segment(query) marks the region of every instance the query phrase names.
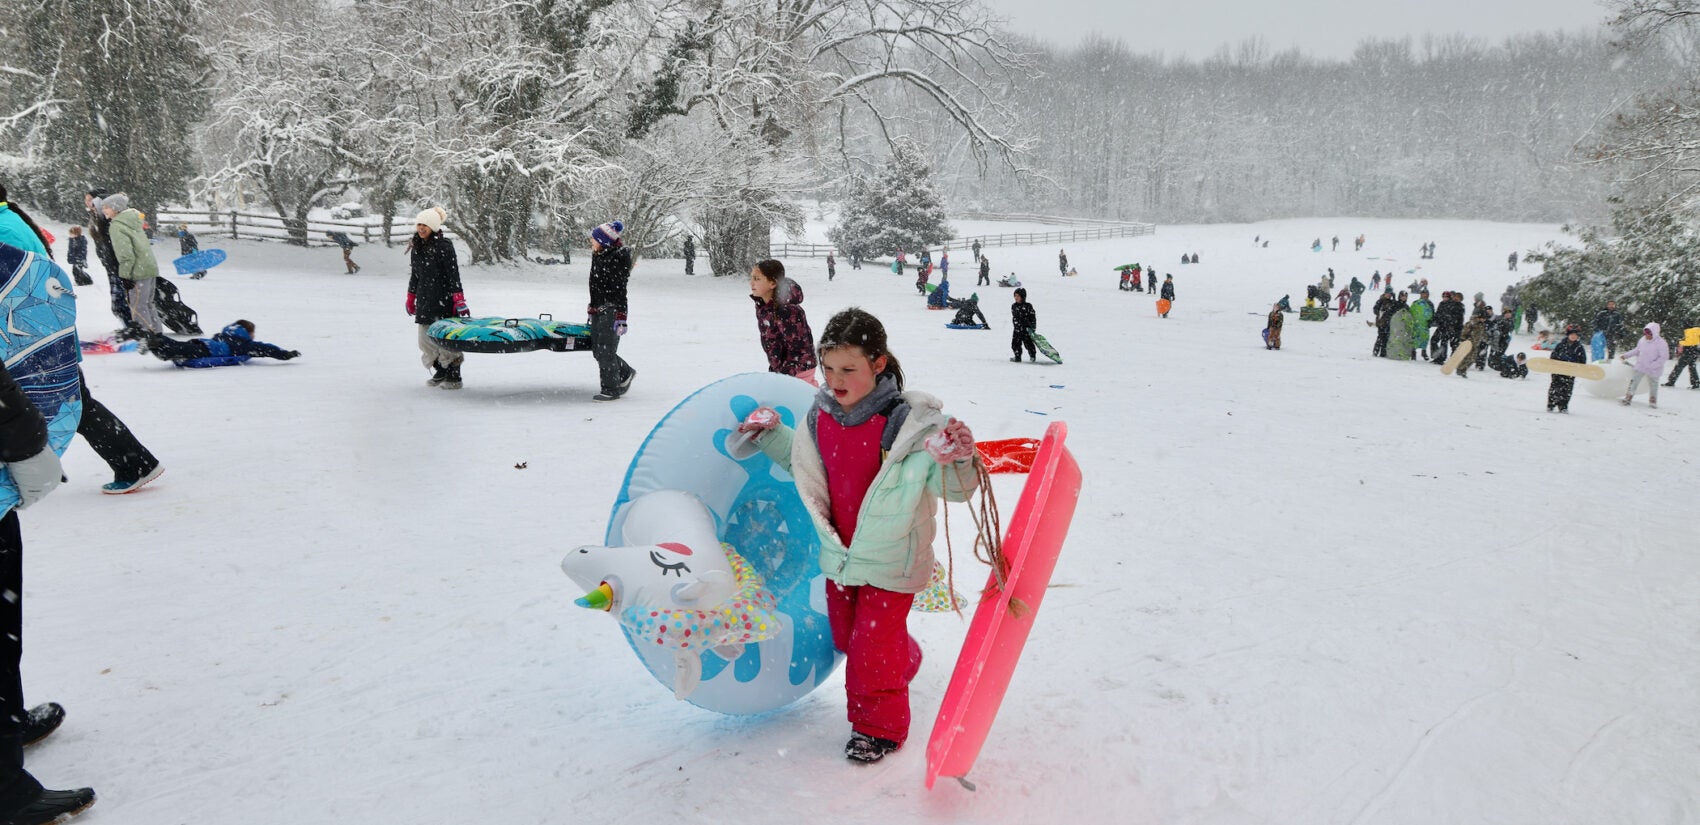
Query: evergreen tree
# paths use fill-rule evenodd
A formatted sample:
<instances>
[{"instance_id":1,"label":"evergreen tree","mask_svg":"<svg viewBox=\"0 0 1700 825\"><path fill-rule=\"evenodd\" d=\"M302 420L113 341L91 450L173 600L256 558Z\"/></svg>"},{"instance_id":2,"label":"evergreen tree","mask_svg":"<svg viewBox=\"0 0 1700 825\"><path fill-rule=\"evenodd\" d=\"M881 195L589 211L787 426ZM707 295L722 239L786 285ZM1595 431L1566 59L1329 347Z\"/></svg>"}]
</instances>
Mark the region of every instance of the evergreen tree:
<instances>
[{"instance_id":1,"label":"evergreen tree","mask_svg":"<svg viewBox=\"0 0 1700 825\"><path fill-rule=\"evenodd\" d=\"M1553 327L1561 329L1567 324L1577 324L1591 335L1593 318L1609 299L1617 301L1628 329L1635 332L1650 321L1669 329L1700 315L1700 235L1660 199L1660 205L1641 207L1620 206L1614 213L1611 233L1597 226L1574 231L1581 243L1580 248L1549 243L1543 250L1529 253L1525 259L1542 263L1544 272L1520 287L1521 299L1534 304Z\"/></svg>"},{"instance_id":2,"label":"evergreen tree","mask_svg":"<svg viewBox=\"0 0 1700 825\"><path fill-rule=\"evenodd\" d=\"M912 251L942 244L954 235L946 223L943 202L935 187L931 172L915 146L905 140L895 144L893 153L879 173L871 179L858 179L853 183L839 223L829 230L829 240L845 254L866 257L891 254L898 250Z\"/></svg>"},{"instance_id":3,"label":"evergreen tree","mask_svg":"<svg viewBox=\"0 0 1700 825\"><path fill-rule=\"evenodd\" d=\"M207 112L209 61L197 38L200 27L198 0L13 0L0 5L0 25L27 74L15 75L5 101L9 114L29 113L8 123L4 139L15 154L6 160L31 208L68 221L83 212L82 192L94 185L128 192L132 203L145 210L185 199L187 181L194 176L191 131Z\"/></svg>"}]
</instances>

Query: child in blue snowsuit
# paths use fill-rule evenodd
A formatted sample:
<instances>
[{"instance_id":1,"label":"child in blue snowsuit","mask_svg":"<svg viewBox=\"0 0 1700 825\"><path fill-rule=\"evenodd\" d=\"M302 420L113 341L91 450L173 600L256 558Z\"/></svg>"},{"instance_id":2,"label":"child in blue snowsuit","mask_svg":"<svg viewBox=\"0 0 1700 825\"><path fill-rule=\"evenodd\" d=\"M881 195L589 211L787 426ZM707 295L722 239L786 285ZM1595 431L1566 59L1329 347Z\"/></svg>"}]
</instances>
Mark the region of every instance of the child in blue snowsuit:
<instances>
[{"instance_id":1,"label":"child in blue snowsuit","mask_svg":"<svg viewBox=\"0 0 1700 825\"><path fill-rule=\"evenodd\" d=\"M246 320L237 320L209 339L196 339L177 341L158 334L150 335L147 340L147 352L163 360L169 360L181 367L211 367L241 364L253 357L267 357L282 360L290 360L300 356L300 351L287 350L253 339L255 324Z\"/></svg>"}]
</instances>

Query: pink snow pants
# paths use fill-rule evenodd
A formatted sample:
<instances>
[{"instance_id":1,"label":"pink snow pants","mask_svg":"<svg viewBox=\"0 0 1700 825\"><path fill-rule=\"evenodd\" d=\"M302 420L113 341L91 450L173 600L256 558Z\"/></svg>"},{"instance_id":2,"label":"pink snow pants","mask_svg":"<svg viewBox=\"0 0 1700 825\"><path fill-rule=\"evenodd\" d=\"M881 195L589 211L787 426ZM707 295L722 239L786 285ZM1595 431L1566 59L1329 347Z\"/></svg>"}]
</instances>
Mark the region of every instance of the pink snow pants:
<instances>
[{"instance_id":1,"label":"pink snow pants","mask_svg":"<svg viewBox=\"0 0 1700 825\"><path fill-rule=\"evenodd\" d=\"M907 633L907 620L915 595L890 591L871 586L842 586L828 579L826 586L829 620L835 647L847 655L846 670L847 716L853 731L903 744L908 735L910 723L908 685L918 671L922 657L918 643Z\"/></svg>"}]
</instances>

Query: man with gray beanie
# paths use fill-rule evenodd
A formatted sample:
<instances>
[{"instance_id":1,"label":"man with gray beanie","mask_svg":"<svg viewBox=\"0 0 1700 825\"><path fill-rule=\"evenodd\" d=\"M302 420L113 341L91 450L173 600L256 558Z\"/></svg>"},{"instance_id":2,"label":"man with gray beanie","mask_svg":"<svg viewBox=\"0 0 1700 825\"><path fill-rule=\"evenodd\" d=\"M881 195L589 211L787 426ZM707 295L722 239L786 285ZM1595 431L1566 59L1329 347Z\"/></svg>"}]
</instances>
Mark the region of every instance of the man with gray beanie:
<instances>
[{"instance_id":1,"label":"man with gray beanie","mask_svg":"<svg viewBox=\"0 0 1700 825\"><path fill-rule=\"evenodd\" d=\"M103 199L100 203L101 211L110 222L109 237L119 265L119 275L128 285L127 297L132 321L144 332L157 334L163 331L154 303L154 297L158 267L142 225L140 213L130 206L127 195L121 192Z\"/></svg>"}]
</instances>

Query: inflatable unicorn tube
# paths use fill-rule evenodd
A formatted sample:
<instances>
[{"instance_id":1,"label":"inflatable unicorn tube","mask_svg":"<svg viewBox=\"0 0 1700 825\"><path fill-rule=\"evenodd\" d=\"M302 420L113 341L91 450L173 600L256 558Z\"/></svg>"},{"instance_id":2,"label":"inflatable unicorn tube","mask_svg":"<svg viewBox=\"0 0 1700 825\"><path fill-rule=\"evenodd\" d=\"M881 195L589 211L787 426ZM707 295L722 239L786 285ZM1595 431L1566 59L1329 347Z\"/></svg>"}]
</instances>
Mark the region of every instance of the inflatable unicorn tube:
<instances>
[{"instance_id":1,"label":"inflatable unicorn tube","mask_svg":"<svg viewBox=\"0 0 1700 825\"><path fill-rule=\"evenodd\" d=\"M742 655L746 644L772 638L781 626L774 597L753 567L728 546L718 540L713 512L693 494L664 488L643 495L630 503L621 533L626 546L582 546L569 553L561 563L565 573L588 592L574 603L614 614L636 644L653 644L667 649L675 659L674 696L685 700L702 682L702 651L710 651L730 663Z\"/></svg>"}]
</instances>

